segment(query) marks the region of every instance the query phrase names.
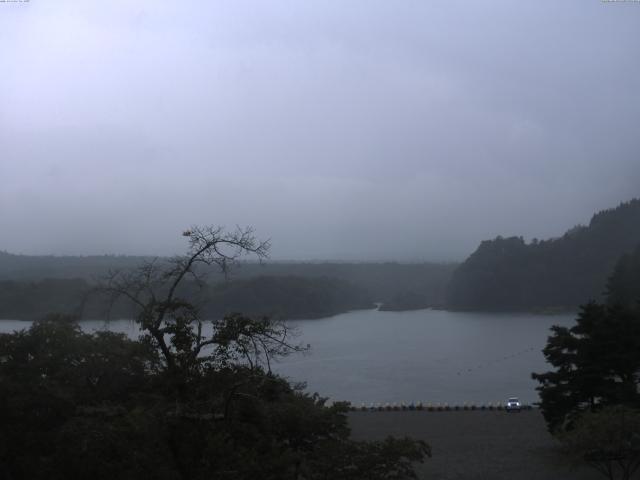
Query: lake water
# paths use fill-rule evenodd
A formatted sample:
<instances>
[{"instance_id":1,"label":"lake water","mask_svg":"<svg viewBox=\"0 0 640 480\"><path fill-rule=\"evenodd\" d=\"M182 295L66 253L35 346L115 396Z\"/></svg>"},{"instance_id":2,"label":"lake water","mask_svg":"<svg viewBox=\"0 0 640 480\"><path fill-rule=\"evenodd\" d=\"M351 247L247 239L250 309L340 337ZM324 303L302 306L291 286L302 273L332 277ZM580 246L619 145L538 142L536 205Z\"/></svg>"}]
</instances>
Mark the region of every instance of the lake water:
<instances>
[{"instance_id":1,"label":"lake water","mask_svg":"<svg viewBox=\"0 0 640 480\"><path fill-rule=\"evenodd\" d=\"M298 342L311 345L310 352L285 358L274 365L274 370L294 381L306 381L309 390L336 400L348 400L358 404L397 402L460 403L467 402L482 403L504 401L510 396L518 396L524 402L537 402L536 382L531 379L531 371L541 372L549 369L542 354L551 324L572 325L576 315L550 315L462 312L424 310L405 312L381 312L373 309L351 312L323 319L290 321L298 330ZM123 332L134 338L139 334L135 323L123 320L109 322L109 329ZM0 333L29 326L28 322L2 320L0 324ZM103 321L82 321L82 328L88 332L106 327Z\"/></svg>"}]
</instances>

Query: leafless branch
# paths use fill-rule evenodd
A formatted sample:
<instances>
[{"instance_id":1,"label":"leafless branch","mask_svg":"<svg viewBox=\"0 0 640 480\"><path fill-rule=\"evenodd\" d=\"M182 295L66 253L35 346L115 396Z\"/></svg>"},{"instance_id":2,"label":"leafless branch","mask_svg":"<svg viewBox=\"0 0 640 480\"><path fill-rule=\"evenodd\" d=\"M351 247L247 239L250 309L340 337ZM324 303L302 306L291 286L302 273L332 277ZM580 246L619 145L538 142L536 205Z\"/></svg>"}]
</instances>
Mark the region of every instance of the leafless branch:
<instances>
[{"instance_id":1,"label":"leafless branch","mask_svg":"<svg viewBox=\"0 0 640 480\"><path fill-rule=\"evenodd\" d=\"M179 298L179 291L186 277L192 278L200 289L206 285L205 277L206 271L199 270L197 266L217 267L226 277L230 269L242 255L254 255L261 261L268 257L270 242L257 240L253 229L237 227L229 233L221 226L193 226L182 234L188 238L187 254L163 261L156 258L131 271L111 271L102 281L101 290L109 295L111 307L118 298L128 299L138 310L138 320L142 329L155 343L164 356L168 369L177 365L178 358L187 359L194 365L207 361L200 358L203 348L218 343L217 338L203 339L203 325L195 306ZM292 346L284 342L288 332L280 327L271 330L262 324L259 329L238 330L234 343L253 367L261 364L262 351L267 356L286 353ZM166 335L171 336L171 343L167 343Z\"/></svg>"}]
</instances>

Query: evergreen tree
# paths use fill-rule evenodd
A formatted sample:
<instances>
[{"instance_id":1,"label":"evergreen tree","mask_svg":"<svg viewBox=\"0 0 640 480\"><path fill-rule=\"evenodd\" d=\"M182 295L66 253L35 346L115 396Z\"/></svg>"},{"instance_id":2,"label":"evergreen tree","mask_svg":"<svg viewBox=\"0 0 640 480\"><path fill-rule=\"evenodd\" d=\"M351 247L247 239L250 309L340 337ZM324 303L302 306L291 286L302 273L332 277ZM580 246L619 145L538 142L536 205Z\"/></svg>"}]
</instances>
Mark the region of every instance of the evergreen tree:
<instances>
[{"instance_id":1,"label":"evergreen tree","mask_svg":"<svg viewBox=\"0 0 640 480\"><path fill-rule=\"evenodd\" d=\"M612 275L609 279L607 286L607 291L608 303L611 305L618 305L631 310L640 309L640 243L637 248L630 254L623 255L616 265Z\"/></svg>"},{"instance_id":2,"label":"evergreen tree","mask_svg":"<svg viewBox=\"0 0 640 480\"><path fill-rule=\"evenodd\" d=\"M595 411L605 405L640 405L638 390L640 367L640 319L636 313L617 307L609 307L592 302L581 307L576 325L570 328L555 326L543 352L547 360L556 370L549 372L532 374L533 378L540 382L539 390L542 412L551 431L570 427L574 419L585 410Z\"/></svg>"}]
</instances>

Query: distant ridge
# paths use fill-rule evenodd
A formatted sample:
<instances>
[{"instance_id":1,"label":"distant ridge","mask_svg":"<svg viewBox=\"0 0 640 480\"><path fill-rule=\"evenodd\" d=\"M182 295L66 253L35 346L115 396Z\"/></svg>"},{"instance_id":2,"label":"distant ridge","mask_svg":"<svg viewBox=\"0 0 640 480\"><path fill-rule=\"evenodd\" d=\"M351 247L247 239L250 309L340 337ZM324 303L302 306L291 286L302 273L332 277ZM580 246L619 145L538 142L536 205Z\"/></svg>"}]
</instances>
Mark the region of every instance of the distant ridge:
<instances>
[{"instance_id":1,"label":"distant ridge","mask_svg":"<svg viewBox=\"0 0 640 480\"><path fill-rule=\"evenodd\" d=\"M207 279L210 286L205 313L212 316L231 311L273 315L285 318L312 318L332 315L353 309L370 308L374 301L384 303L395 309L419 308L444 304L446 286L456 265L452 264L420 263L413 264L391 263L271 262L263 264L242 261L231 273L231 284L222 284L224 277L217 271L211 271ZM101 318L106 313L104 308L83 303L84 293L110 270L134 268L152 257L114 256L37 256L15 255L0 251L0 318L17 319L39 318L50 312L74 313L84 304L86 318ZM112 315L131 316L130 309L122 306ZM394 299L417 298L420 302L408 305Z\"/></svg>"},{"instance_id":2,"label":"distant ridge","mask_svg":"<svg viewBox=\"0 0 640 480\"><path fill-rule=\"evenodd\" d=\"M72 279L81 278L87 280L92 280L97 277L105 275L110 269L121 269L134 267L151 258L142 256L106 255L74 256L64 256L42 255L35 256L11 254L5 251L0 251L0 280L18 280L27 281L41 280L47 278Z\"/></svg>"},{"instance_id":3,"label":"distant ridge","mask_svg":"<svg viewBox=\"0 0 640 480\"><path fill-rule=\"evenodd\" d=\"M614 208L601 211L593 216L588 226L577 226L567 231L562 237L543 241L535 240L527 244L522 237L498 238L491 240L483 241L474 253L455 270L449 285L447 297L447 306L454 309L500 310L532 310L571 309L591 299L601 300L606 288L607 280L621 256L632 252L640 243L640 199L633 199Z\"/></svg>"}]
</instances>

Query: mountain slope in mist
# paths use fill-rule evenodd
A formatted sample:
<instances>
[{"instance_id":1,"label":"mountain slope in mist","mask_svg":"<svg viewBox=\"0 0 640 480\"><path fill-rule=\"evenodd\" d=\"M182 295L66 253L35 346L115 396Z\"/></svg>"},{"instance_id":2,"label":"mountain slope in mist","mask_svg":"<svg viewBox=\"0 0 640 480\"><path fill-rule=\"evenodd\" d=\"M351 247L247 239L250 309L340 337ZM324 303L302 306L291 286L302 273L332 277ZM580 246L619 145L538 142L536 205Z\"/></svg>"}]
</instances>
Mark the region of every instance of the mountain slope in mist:
<instances>
[{"instance_id":1,"label":"mountain slope in mist","mask_svg":"<svg viewBox=\"0 0 640 480\"><path fill-rule=\"evenodd\" d=\"M448 306L458 309L505 310L563 308L573 308L589 299L602 300L607 280L621 256L630 252L640 243L640 199L634 199L615 208L602 211L593 216L588 226L576 226L559 238L526 243L522 237L498 238L493 240L483 241L475 252L455 270L449 286Z\"/></svg>"}]
</instances>

